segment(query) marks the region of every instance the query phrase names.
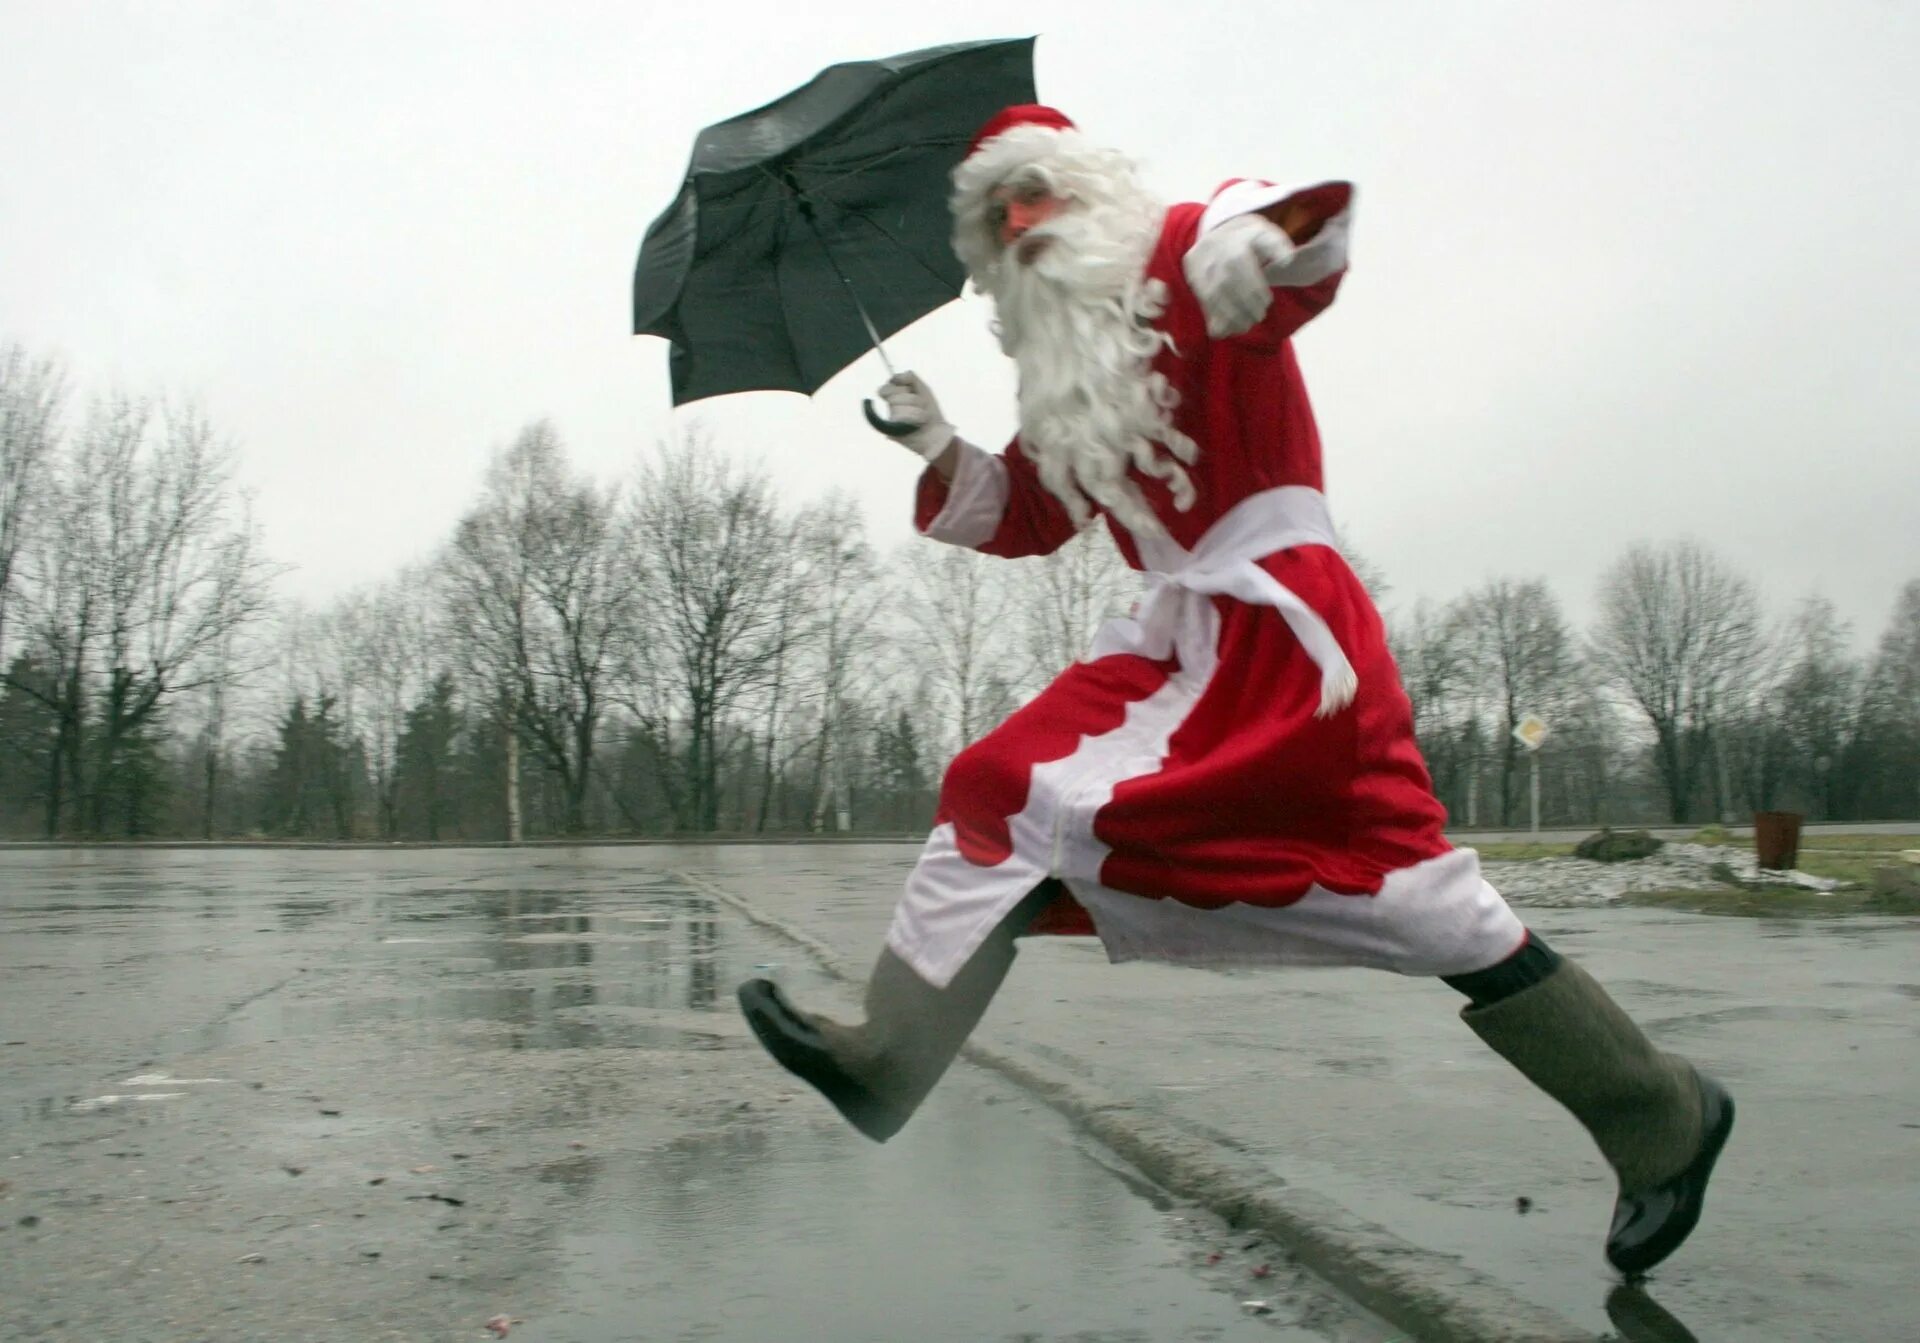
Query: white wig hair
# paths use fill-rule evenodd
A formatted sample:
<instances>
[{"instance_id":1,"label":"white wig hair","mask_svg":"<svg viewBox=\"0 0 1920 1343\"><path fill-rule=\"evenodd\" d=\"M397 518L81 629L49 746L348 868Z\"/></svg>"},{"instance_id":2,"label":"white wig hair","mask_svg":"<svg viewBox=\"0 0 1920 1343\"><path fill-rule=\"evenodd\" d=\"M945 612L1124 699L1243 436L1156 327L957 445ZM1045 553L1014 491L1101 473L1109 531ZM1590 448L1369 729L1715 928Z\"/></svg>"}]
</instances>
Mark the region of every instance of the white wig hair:
<instances>
[{"instance_id":1,"label":"white wig hair","mask_svg":"<svg viewBox=\"0 0 1920 1343\"><path fill-rule=\"evenodd\" d=\"M1191 508L1195 492L1183 465L1194 462L1198 447L1172 424L1178 394L1151 364L1170 339L1153 326L1168 302L1164 284L1144 274L1164 218L1164 207L1141 184L1131 161L1117 152L1092 145L1078 130L1021 125L987 141L954 172L954 248L979 289L996 300L996 335L1019 369L1020 441L1044 483L1084 528L1099 504L1135 534L1162 535L1163 527L1128 474L1130 467L1167 482L1177 509ZM1025 235L1052 240L1028 265L1011 258L1001 246L990 219L993 190L1001 185L1037 185L1072 205Z\"/></svg>"}]
</instances>

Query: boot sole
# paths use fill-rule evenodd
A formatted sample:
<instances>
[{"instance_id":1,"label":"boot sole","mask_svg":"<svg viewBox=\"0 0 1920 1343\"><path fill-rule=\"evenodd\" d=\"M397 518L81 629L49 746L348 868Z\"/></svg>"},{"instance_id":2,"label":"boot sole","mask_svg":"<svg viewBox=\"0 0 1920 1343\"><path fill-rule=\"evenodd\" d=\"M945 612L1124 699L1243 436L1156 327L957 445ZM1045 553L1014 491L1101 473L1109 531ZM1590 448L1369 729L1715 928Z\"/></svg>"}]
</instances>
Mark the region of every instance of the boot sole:
<instances>
[{"instance_id":1,"label":"boot sole","mask_svg":"<svg viewBox=\"0 0 1920 1343\"><path fill-rule=\"evenodd\" d=\"M819 1035L770 980L756 979L740 984L736 995L746 1021L767 1052L786 1070L815 1088L849 1123L874 1142L885 1142L901 1129L905 1118L896 1115L876 1095L845 1071L820 1041Z\"/></svg>"},{"instance_id":2,"label":"boot sole","mask_svg":"<svg viewBox=\"0 0 1920 1343\"><path fill-rule=\"evenodd\" d=\"M1715 1164L1734 1125L1735 1105L1730 1093L1702 1074L1699 1079L1705 1125L1700 1149L1688 1167L1660 1188L1680 1186L1675 1209L1651 1238L1641 1244L1618 1249L1610 1242L1607 1248L1607 1259L1631 1281L1643 1275L1679 1249L1698 1224L1703 1211L1706 1188Z\"/></svg>"}]
</instances>

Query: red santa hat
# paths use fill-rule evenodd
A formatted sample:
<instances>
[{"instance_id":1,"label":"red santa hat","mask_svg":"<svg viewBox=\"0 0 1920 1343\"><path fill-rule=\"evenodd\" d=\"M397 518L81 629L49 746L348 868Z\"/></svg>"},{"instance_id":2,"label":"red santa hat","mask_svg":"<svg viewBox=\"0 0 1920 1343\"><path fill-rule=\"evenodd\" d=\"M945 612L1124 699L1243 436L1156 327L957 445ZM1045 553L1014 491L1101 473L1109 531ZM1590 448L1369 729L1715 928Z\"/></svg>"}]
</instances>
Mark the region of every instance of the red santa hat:
<instances>
[{"instance_id":1,"label":"red santa hat","mask_svg":"<svg viewBox=\"0 0 1920 1343\"><path fill-rule=\"evenodd\" d=\"M994 115L977 132L969 148L969 157L981 151L986 142L1002 135L1018 126L1035 125L1060 130L1076 130L1075 123L1058 109L1038 104L1023 104L1011 106Z\"/></svg>"}]
</instances>

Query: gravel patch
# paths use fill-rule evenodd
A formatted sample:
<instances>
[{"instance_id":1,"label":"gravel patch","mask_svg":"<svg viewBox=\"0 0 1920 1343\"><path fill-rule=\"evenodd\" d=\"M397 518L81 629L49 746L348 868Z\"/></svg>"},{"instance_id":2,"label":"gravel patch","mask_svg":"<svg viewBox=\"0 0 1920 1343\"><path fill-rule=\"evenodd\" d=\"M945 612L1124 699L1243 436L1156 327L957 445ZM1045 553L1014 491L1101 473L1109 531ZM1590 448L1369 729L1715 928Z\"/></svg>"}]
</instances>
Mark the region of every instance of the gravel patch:
<instances>
[{"instance_id":1,"label":"gravel patch","mask_svg":"<svg viewBox=\"0 0 1920 1343\"><path fill-rule=\"evenodd\" d=\"M1744 882L1790 885L1813 891L1832 891L1842 883L1796 871L1761 871L1752 850L1670 842L1659 853L1648 858L1616 863L1605 863L1568 857L1512 861L1487 861L1484 865L1487 878L1511 904L1542 908L1580 908L1618 904L1623 896L1635 891L1713 889L1726 886L1716 867Z\"/></svg>"}]
</instances>

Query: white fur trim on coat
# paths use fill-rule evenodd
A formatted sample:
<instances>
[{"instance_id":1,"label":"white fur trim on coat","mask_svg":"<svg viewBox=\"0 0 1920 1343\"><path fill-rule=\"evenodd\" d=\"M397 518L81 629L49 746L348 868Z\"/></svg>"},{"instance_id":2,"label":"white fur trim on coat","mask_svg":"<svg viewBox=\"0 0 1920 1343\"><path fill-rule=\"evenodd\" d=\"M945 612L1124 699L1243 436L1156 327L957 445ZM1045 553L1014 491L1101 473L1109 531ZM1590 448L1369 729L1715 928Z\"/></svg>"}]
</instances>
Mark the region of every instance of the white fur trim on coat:
<instances>
[{"instance_id":1,"label":"white fur trim on coat","mask_svg":"<svg viewBox=\"0 0 1920 1343\"><path fill-rule=\"evenodd\" d=\"M951 444L958 455L955 477L949 484L947 503L923 531L928 538L970 548L980 546L997 532L1010 497L1010 485L1004 460L956 437Z\"/></svg>"},{"instance_id":2,"label":"white fur trim on coat","mask_svg":"<svg viewBox=\"0 0 1920 1343\"><path fill-rule=\"evenodd\" d=\"M1459 975L1487 968L1511 956L1527 937L1524 924L1482 874L1475 850L1458 849L1388 873L1374 896L1339 895L1316 884L1296 903L1272 909L1239 903L1205 910L1170 900L1148 899L1109 889L1093 881L1069 878L1066 884L1091 917L1111 961L1150 960L1211 967L1238 965L1365 966L1412 976Z\"/></svg>"}]
</instances>

